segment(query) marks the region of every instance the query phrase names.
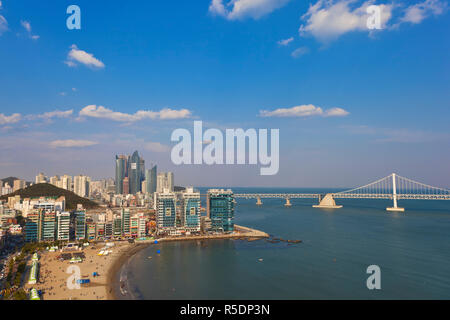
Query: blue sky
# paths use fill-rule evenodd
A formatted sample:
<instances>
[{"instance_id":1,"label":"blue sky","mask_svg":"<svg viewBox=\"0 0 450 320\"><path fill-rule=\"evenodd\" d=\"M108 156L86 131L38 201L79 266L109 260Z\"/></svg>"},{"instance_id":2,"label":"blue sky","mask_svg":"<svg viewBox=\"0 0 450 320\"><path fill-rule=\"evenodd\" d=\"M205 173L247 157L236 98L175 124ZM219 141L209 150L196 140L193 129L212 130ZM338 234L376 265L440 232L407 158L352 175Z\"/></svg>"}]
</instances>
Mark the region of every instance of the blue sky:
<instances>
[{"instance_id":1,"label":"blue sky","mask_svg":"<svg viewBox=\"0 0 450 320\"><path fill-rule=\"evenodd\" d=\"M40 170L48 174L87 174L96 178L113 177L115 154L140 151L148 163L155 162L161 170L173 170L177 184L188 185L325 187L358 185L394 172L423 182L446 187L450 186L450 117L449 35L450 23L447 0L379 1L229 0L109 2L105 1L47 2L1 0L0 12L0 177L14 175L32 180ZM193 120L203 120L205 127L223 128L280 128L280 170L276 176L259 176L259 166L174 166L170 159L170 133L177 128L193 129ZM369 30L366 25L367 15L365 10L368 5L380 5L382 30ZM73 3L81 8L81 30L68 30L66 9Z\"/></svg>"}]
</instances>

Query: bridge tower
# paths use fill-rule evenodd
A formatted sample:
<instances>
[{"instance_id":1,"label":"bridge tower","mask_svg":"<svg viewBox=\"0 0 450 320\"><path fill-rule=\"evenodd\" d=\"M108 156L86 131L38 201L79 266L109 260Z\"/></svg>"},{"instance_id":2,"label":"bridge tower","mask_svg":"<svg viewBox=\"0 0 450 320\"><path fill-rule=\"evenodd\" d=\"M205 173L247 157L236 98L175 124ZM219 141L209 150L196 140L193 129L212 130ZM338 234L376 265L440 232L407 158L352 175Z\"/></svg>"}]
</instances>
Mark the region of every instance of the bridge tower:
<instances>
[{"instance_id":1,"label":"bridge tower","mask_svg":"<svg viewBox=\"0 0 450 320\"><path fill-rule=\"evenodd\" d=\"M285 207L291 207L292 205L290 201L290 198L288 197L286 197L286 200Z\"/></svg>"},{"instance_id":2,"label":"bridge tower","mask_svg":"<svg viewBox=\"0 0 450 320\"><path fill-rule=\"evenodd\" d=\"M257 196L257 200L256 205L261 206L263 204L261 200L261 197L259 196Z\"/></svg>"},{"instance_id":3,"label":"bridge tower","mask_svg":"<svg viewBox=\"0 0 450 320\"><path fill-rule=\"evenodd\" d=\"M386 209L387 211L398 212L403 212L406 210L403 208L398 207L397 203L397 199L396 180L396 175L394 172L392 175L393 199L393 207L387 207Z\"/></svg>"}]
</instances>

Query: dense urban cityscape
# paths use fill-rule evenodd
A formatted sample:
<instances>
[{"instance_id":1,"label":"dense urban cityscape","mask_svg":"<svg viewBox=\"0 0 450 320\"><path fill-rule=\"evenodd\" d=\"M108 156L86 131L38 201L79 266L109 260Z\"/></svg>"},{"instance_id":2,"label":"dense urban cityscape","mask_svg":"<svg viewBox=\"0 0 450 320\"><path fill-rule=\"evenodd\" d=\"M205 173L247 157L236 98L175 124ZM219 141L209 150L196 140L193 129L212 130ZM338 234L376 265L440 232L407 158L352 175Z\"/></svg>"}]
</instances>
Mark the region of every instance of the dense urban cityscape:
<instances>
[{"instance_id":1,"label":"dense urban cityscape","mask_svg":"<svg viewBox=\"0 0 450 320\"><path fill-rule=\"evenodd\" d=\"M157 166L152 164L151 169L145 170L145 161L136 150L131 156L117 155L115 161L115 179L94 180L84 175L73 176L67 175L47 177L43 172L37 175L33 184L21 179L13 180L12 186L7 182L1 182L2 194L6 200L0 200L0 217L1 221L0 242L1 259L6 261L11 253L27 246L41 243L51 251L81 249L91 242L126 241L130 243L137 241L153 241L157 239L171 239L185 237L219 237L234 234L234 210L235 202L232 190L215 189L208 190L206 196L206 208L202 207L200 192L192 187L176 187L174 183L174 174L170 172L157 172ZM80 199L89 198L94 205L86 209L78 202L73 210L69 210L68 201L64 195L56 196L41 194L36 197L21 196L20 192L39 186L51 185L61 190L72 192ZM14 267L12 264L5 284L5 266L1 276L1 283L10 288L11 274ZM30 278L36 279L37 263L35 256L30 271ZM74 255L71 261L81 261L79 256ZM34 284L36 280L30 280L29 284Z\"/></svg>"}]
</instances>

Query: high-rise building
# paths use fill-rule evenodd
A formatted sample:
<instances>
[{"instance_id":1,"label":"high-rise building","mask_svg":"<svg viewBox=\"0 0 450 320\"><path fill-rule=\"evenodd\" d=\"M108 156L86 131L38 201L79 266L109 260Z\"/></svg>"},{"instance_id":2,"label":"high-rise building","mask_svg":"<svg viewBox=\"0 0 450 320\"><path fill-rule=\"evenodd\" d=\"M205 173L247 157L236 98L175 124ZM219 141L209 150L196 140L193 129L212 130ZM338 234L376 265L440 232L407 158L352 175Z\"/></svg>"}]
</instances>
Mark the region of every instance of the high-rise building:
<instances>
[{"instance_id":1,"label":"high-rise building","mask_svg":"<svg viewBox=\"0 0 450 320\"><path fill-rule=\"evenodd\" d=\"M158 193L157 198L157 209L156 222L157 226L158 234L170 233L176 229L176 195L172 192L167 189L165 189L162 193Z\"/></svg>"},{"instance_id":2,"label":"high-rise building","mask_svg":"<svg viewBox=\"0 0 450 320\"><path fill-rule=\"evenodd\" d=\"M130 178L126 177L123 180L123 182L122 191L124 195L130 194L130 190L129 179Z\"/></svg>"},{"instance_id":3,"label":"high-rise building","mask_svg":"<svg viewBox=\"0 0 450 320\"><path fill-rule=\"evenodd\" d=\"M47 241L45 242L55 241L56 219L56 213L54 212L50 212L41 210L40 221L40 241Z\"/></svg>"},{"instance_id":4,"label":"high-rise building","mask_svg":"<svg viewBox=\"0 0 450 320\"><path fill-rule=\"evenodd\" d=\"M82 175L80 175L74 177L74 193L81 197L85 197L85 198L89 197L90 177Z\"/></svg>"},{"instance_id":5,"label":"high-rise building","mask_svg":"<svg viewBox=\"0 0 450 320\"><path fill-rule=\"evenodd\" d=\"M70 233L70 212L58 212L56 217L57 219L57 225L56 236L57 240L64 241L69 241Z\"/></svg>"},{"instance_id":6,"label":"high-rise building","mask_svg":"<svg viewBox=\"0 0 450 320\"><path fill-rule=\"evenodd\" d=\"M13 185L13 192L23 189L26 187L26 182L24 180L16 179L18 180L14 180Z\"/></svg>"},{"instance_id":7,"label":"high-rise building","mask_svg":"<svg viewBox=\"0 0 450 320\"><path fill-rule=\"evenodd\" d=\"M36 176L35 183L37 184L42 183L46 183L47 181L46 177L45 177L44 173L38 173L40 174Z\"/></svg>"},{"instance_id":8,"label":"high-rise building","mask_svg":"<svg viewBox=\"0 0 450 320\"><path fill-rule=\"evenodd\" d=\"M157 192L159 193L163 192L164 189L167 189L172 192L174 191L174 175L172 172L169 172L165 173L159 173L157 176Z\"/></svg>"},{"instance_id":9,"label":"high-rise building","mask_svg":"<svg viewBox=\"0 0 450 320\"><path fill-rule=\"evenodd\" d=\"M75 221L75 239L78 240L84 240L86 237L86 212L84 211L77 211L74 213Z\"/></svg>"},{"instance_id":10,"label":"high-rise building","mask_svg":"<svg viewBox=\"0 0 450 320\"><path fill-rule=\"evenodd\" d=\"M138 151L135 151L129 159L128 162L128 167L129 189L130 187L129 193L131 194L135 194L141 191L141 184L144 177L144 176L143 172L141 168L144 164L144 160L140 157Z\"/></svg>"},{"instance_id":11,"label":"high-rise building","mask_svg":"<svg viewBox=\"0 0 450 320\"><path fill-rule=\"evenodd\" d=\"M113 235L114 239L117 239L122 237L122 217L119 215L115 215L113 221Z\"/></svg>"},{"instance_id":12,"label":"high-rise building","mask_svg":"<svg viewBox=\"0 0 450 320\"><path fill-rule=\"evenodd\" d=\"M131 231L130 226L131 228L130 219L130 211L131 210L122 208L121 215L122 235L123 237L127 237L125 238L131 237Z\"/></svg>"},{"instance_id":13,"label":"high-rise building","mask_svg":"<svg viewBox=\"0 0 450 320\"><path fill-rule=\"evenodd\" d=\"M68 175L63 175L60 180L61 186L60 186L61 188L69 191L73 191L73 185L72 187L73 181L72 177Z\"/></svg>"},{"instance_id":14,"label":"high-rise building","mask_svg":"<svg viewBox=\"0 0 450 320\"><path fill-rule=\"evenodd\" d=\"M151 194L155 193L157 190L157 167L155 164L151 169L147 170L146 171L145 177L146 189L146 193Z\"/></svg>"},{"instance_id":15,"label":"high-rise building","mask_svg":"<svg viewBox=\"0 0 450 320\"><path fill-rule=\"evenodd\" d=\"M127 157L124 155L118 155L120 156L116 156L116 165L115 178L116 194L124 194L123 189L123 181L126 176L127 178Z\"/></svg>"},{"instance_id":16,"label":"high-rise building","mask_svg":"<svg viewBox=\"0 0 450 320\"><path fill-rule=\"evenodd\" d=\"M186 230L192 232L200 232L200 192L195 192L193 188L187 188L182 194L182 202L181 207L182 211L181 213L182 223Z\"/></svg>"},{"instance_id":17,"label":"high-rise building","mask_svg":"<svg viewBox=\"0 0 450 320\"><path fill-rule=\"evenodd\" d=\"M213 231L217 231L230 232L234 231L234 196L232 190L216 189L210 189L207 193L207 216L211 221L211 226Z\"/></svg>"},{"instance_id":18,"label":"high-rise building","mask_svg":"<svg viewBox=\"0 0 450 320\"><path fill-rule=\"evenodd\" d=\"M55 185L53 186L59 187L59 183L60 179L59 176L56 175L56 176L51 177L50 180L50 184Z\"/></svg>"},{"instance_id":19,"label":"high-rise building","mask_svg":"<svg viewBox=\"0 0 450 320\"><path fill-rule=\"evenodd\" d=\"M39 211L35 210L35 211L31 212L28 214L26 219L24 231L25 233L25 241L28 242L35 242L39 241L40 219L40 215Z\"/></svg>"}]
</instances>

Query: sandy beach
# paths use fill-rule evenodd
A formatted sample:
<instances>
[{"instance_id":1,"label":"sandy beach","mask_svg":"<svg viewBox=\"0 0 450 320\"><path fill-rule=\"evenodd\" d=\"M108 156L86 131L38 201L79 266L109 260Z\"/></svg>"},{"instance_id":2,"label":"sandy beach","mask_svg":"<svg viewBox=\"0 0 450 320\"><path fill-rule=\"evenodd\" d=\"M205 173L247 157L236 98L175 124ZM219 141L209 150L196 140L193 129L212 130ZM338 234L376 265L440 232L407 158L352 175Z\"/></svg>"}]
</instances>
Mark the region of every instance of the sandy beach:
<instances>
[{"instance_id":1,"label":"sandy beach","mask_svg":"<svg viewBox=\"0 0 450 320\"><path fill-rule=\"evenodd\" d=\"M126 261L138 251L152 244L155 241L144 241L132 244L124 241L122 242L115 242L115 246L111 248L112 253L107 256L99 256L98 254L104 246L104 244L92 245L86 248L82 251L86 258L80 263L72 264L67 261L59 261L57 258L62 252L44 252L40 253L38 283L34 285L25 284L24 288L28 291L32 288L42 291L42 300L113 300L117 299L115 289L119 287L120 285L117 275ZM180 237L159 239L159 241L191 241L200 239L204 240L223 239L237 239L245 237L251 239L264 238L270 236L265 233L257 230L240 226L236 226L236 233L225 235ZM81 285L80 289L69 289L67 285L68 279L73 273L67 273L67 269L74 265L79 267L81 271L81 279L91 279L89 284ZM93 277L93 272L97 272L98 276ZM24 280L28 282L28 273ZM28 264L28 269L30 268L31 260Z\"/></svg>"},{"instance_id":2,"label":"sandy beach","mask_svg":"<svg viewBox=\"0 0 450 320\"><path fill-rule=\"evenodd\" d=\"M113 266L119 266L122 262L123 258L128 256L128 251L137 246L126 242L116 242L115 246L111 248L112 252L109 256L97 256L103 245L91 246L84 249L85 258L82 263L70 264L69 261L59 261L57 258L62 252L44 252L40 254L39 265L40 265L39 272L38 283L34 285L25 284L25 288L27 291L32 288L42 290L42 300L106 300L112 298L107 291L112 289L109 282L111 273L114 273ZM87 285L81 285L81 289L69 289L67 286L67 280L72 275L66 272L68 267L73 265L80 267L82 278L89 278L91 283ZM93 272L97 272L99 276L95 277L92 276ZM29 280L27 275L25 281Z\"/></svg>"}]
</instances>

